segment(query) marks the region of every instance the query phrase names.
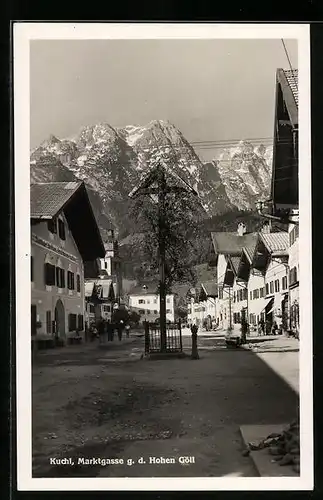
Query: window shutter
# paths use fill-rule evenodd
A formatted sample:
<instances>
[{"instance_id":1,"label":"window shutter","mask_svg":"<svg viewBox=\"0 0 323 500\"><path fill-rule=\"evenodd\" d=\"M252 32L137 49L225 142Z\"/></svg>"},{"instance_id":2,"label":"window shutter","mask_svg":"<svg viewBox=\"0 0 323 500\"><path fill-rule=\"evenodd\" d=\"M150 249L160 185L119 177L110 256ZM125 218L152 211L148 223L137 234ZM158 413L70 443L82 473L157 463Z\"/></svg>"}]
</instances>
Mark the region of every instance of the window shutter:
<instances>
[{"instance_id":1,"label":"window shutter","mask_svg":"<svg viewBox=\"0 0 323 500\"><path fill-rule=\"evenodd\" d=\"M77 278L77 292L80 292L81 288L80 283L80 276L78 273Z\"/></svg>"},{"instance_id":2,"label":"window shutter","mask_svg":"<svg viewBox=\"0 0 323 500\"><path fill-rule=\"evenodd\" d=\"M51 311L46 311L46 330L48 334L52 333L52 326L51 315Z\"/></svg>"}]
</instances>

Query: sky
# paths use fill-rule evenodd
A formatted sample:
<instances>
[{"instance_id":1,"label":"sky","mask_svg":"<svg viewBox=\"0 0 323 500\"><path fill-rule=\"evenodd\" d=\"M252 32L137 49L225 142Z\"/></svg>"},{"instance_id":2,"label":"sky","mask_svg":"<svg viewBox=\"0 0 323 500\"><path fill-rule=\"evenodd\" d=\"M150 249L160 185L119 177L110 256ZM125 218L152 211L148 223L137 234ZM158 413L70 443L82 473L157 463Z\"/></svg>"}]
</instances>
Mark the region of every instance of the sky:
<instances>
[{"instance_id":1,"label":"sky","mask_svg":"<svg viewBox=\"0 0 323 500\"><path fill-rule=\"evenodd\" d=\"M30 92L31 148L36 147L51 134L64 138L76 135L83 126L106 122L115 127L130 125L144 125L154 119L168 120L178 127L188 141L216 141L272 137L274 122L275 76L278 66L289 70L289 63L280 39L262 40L211 40L155 40L34 40L30 42ZM292 66L297 68L297 40L285 40ZM207 151L200 154L209 156L213 152Z\"/></svg>"}]
</instances>

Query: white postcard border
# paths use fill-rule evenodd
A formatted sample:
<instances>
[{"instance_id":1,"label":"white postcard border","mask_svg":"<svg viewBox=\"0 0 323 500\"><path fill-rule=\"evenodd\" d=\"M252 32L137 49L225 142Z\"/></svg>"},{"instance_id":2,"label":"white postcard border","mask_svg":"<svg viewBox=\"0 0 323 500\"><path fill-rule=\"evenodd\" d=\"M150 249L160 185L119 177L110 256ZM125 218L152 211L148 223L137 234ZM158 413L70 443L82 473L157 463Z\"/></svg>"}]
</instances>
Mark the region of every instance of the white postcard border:
<instances>
[{"instance_id":1,"label":"white postcard border","mask_svg":"<svg viewBox=\"0 0 323 500\"><path fill-rule=\"evenodd\" d=\"M16 270L16 369L17 393L17 469L18 489L22 491L68 490L72 491L85 490L141 490L154 491L177 490L181 491L198 490L309 490L313 488L313 399L312 376L312 329L311 232L311 173L310 122L310 61L309 24L215 24L105 23L14 23L14 144L15 166L15 248ZM300 322L300 406L301 428L301 477L257 478L229 477L175 478L32 478L31 421L31 381L30 308L31 299L30 284L30 178L29 158L30 150L30 122L29 41L39 39L151 39L155 38L172 39L226 38L230 39L298 39L299 80L299 159L300 193L299 197L300 213L300 301L301 305Z\"/></svg>"}]
</instances>

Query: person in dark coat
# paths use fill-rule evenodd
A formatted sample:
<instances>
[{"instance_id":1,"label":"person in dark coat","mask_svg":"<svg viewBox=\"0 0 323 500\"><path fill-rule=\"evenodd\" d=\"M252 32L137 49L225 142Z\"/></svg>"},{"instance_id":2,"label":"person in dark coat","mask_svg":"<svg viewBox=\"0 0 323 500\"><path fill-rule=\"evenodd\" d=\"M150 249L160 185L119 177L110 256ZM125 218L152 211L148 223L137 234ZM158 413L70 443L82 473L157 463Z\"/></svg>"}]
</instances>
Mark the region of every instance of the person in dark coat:
<instances>
[{"instance_id":1,"label":"person in dark coat","mask_svg":"<svg viewBox=\"0 0 323 500\"><path fill-rule=\"evenodd\" d=\"M104 340L105 330L105 323L102 317L101 317L98 322L97 328L99 336L100 342L101 344Z\"/></svg>"},{"instance_id":2,"label":"person in dark coat","mask_svg":"<svg viewBox=\"0 0 323 500\"><path fill-rule=\"evenodd\" d=\"M120 342L122 339L123 328L124 326L122 321L120 321L117 326L118 338Z\"/></svg>"}]
</instances>

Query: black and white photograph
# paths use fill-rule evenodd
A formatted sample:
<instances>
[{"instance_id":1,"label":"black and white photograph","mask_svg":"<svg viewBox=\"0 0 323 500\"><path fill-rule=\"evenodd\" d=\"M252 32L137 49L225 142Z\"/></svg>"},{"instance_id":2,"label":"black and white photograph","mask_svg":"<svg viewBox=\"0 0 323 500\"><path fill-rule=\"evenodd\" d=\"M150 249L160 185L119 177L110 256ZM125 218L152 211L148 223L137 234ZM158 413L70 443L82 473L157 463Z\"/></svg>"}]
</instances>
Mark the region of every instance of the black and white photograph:
<instances>
[{"instance_id":1,"label":"black and white photograph","mask_svg":"<svg viewBox=\"0 0 323 500\"><path fill-rule=\"evenodd\" d=\"M49 23L14 23L14 73L17 409L17 470L19 490L303 490L313 488L311 252L310 58L309 25L259 24Z\"/></svg>"}]
</instances>

